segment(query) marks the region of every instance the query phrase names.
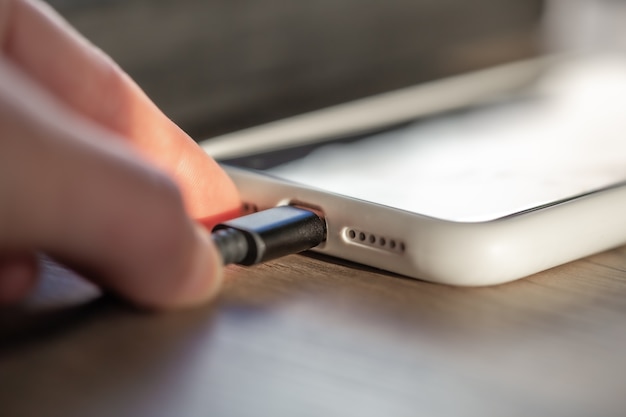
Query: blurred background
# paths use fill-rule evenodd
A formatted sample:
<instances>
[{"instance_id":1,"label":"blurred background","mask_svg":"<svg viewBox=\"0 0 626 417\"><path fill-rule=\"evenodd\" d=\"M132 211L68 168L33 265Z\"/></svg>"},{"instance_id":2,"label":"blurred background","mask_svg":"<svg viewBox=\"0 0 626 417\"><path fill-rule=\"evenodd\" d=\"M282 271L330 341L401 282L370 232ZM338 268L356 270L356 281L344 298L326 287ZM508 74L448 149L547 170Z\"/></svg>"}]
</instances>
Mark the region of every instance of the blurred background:
<instances>
[{"instance_id":1,"label":"blurred background","mask_svg":"<svg viewBox=\"0 0 626 417\"><path fill-rule=\"evenodd\" d=\"M307 1L261 0L51 0L47 1L87 37L113 57L170 117L197 140L429 80L540 54L544 43L542 39L542 16L548 12L544 1L536 0L326 0Z\"/></svg>"}]
</instances>

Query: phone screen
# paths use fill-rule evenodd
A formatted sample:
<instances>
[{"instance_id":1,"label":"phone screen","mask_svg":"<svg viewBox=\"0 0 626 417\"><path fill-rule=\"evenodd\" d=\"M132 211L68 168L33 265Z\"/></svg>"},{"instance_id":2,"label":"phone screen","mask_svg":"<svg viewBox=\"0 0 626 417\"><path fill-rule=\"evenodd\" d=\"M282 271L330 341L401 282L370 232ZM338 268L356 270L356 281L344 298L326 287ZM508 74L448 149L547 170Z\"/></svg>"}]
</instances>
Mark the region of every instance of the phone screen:
<instances>
[{"instance_id":1,"label":"phone screen","mask_svg":"<svg viewBox=\"0 0 626 417\"><path fill-rule=\"evenodd\" d=\"M626 64L609 62L553 72L536 88L521 97L428 119L420 120L382 132L283 152L289 158L253 158L247 165L262 169L271 175L347 196L441 219L466 222L491 220L626 182Z\"/></svg>"}]
</instances>

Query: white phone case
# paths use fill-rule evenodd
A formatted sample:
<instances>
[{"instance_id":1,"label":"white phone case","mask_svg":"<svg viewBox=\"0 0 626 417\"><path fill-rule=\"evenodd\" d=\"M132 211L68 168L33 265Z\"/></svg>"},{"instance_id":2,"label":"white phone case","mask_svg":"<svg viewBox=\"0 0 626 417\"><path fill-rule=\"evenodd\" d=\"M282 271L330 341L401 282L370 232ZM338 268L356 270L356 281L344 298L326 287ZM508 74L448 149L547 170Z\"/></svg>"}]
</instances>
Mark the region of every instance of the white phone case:
<instances>
[{"instance_id":1,"label":"white phone case","mask_svg":"<svg viewBox=\"0 0 626 417\"><path fill-rule=\"evenodd\" d=\"M252 170L227 167L228 172L236 183L245 203L260 210L278 205L293 204L312 208L323 212L328 228L328 240L315 251L419 279L448 284L474 286L504 283L595 253L626 244L626 182L492 220L476 222L462 222L438 219L356 199L280 179ZM326 138L387 125L434 112L463 106L520 86L537 74L544 64L536 61L492 69L416 87L263 126L205 142L202 146L215 157L243 156L292 145L322 141ZM367 126L363 126L364 114L381 116L378 120L365 119ZM484 87L480 87L488 80L494 81Z\"/></svg>"},{"instance_id":2,"label":"white phone case","mask_svg":"<svg viewBox=\"0 0 626 417\"><path fill-rule=\"evenodd\" d=\"M227 171L235 181L244 201L261 210L279 205L294 204L322 211L326 220L328 233L327 241L315 251L415 278L441 283L469 286L491 285L508 282L595 253L609 249L626 243L626 184L599 191L525 212L486 222L464 223L436 219L334 194L278 179L256 172L227 166Z\"/></svg>"}]
</instances>

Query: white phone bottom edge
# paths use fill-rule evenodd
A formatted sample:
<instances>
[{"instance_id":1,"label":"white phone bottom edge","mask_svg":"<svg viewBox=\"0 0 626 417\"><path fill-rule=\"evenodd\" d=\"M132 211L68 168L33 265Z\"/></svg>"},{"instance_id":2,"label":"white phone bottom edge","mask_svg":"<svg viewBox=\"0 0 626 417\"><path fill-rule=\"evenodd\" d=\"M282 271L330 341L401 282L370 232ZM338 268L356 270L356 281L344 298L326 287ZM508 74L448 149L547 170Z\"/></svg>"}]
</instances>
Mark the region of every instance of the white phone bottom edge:
<instances>
[{"instance_id":1,"label":"white phone bottom edge","mask_svg":"<svg viewBox=\"0 0 626 417\"><path fill-rule=\"evenodd\" d=\"M607 189L547 207L486 222L464 223L436 219L334 194L278 179L252 171L229 167L225 167L239 189L244 201L262 209L285 204L298 204L320 209L324 212L328 228L328 240L315 250L325 254L426 281L463 286L482 286L504 283L611 248L626 244L626 185Z\"/></svg>"}]
</instances>

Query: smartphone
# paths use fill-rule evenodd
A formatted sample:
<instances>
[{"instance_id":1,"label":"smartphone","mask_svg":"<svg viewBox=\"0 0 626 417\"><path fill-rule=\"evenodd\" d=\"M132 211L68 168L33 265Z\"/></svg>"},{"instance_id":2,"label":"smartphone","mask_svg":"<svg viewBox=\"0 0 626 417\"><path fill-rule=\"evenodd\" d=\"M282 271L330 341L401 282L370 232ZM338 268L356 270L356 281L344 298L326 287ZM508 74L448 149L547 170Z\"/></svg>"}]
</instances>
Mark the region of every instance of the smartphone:
<instances>
[{"instance_id":1,"label":"smartphone","mask_svg":"<svg viewBox=\"0 0 626 417\"><path fill-rule=\"evenodd\" d=\"M251 211L287 204L308 207L322 213L328 225L328 240L315 251L415 278L447 284L474 286L503 283L626 243L626 120L620 110L626 107L626 62L616 59L536 61L507 65L403 90L217 138L202 143L208 152L221 160L242 193L246 208Z\"/></svg>"}]
</instances>

